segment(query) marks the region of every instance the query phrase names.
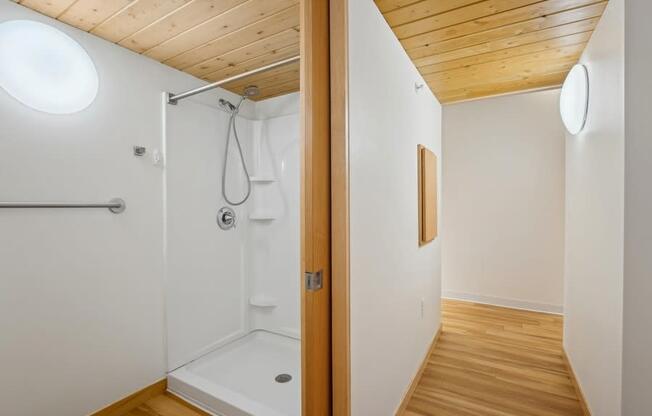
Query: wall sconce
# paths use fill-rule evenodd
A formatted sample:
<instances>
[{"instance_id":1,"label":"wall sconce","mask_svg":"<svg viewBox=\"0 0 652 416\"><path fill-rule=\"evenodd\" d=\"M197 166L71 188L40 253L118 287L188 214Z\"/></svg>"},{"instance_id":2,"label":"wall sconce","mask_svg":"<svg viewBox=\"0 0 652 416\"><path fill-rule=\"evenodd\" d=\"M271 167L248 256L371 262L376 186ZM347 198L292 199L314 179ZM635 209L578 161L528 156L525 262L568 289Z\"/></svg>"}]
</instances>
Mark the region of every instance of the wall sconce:
<instances>
[{"instance_id":1,"label":"wall sconce","mask_svg":"<svg viewBox=\"0 0 652 416\"><path fill-rule=\"evenodd\" d=\"M562 120L567 130L570 134L575 135L582 131L585 125L588 113L589 93L589 81L587 68L583 65L577 63L569 72L562 86L560 98L560 112Z\"/></svg>"}]
</instances>

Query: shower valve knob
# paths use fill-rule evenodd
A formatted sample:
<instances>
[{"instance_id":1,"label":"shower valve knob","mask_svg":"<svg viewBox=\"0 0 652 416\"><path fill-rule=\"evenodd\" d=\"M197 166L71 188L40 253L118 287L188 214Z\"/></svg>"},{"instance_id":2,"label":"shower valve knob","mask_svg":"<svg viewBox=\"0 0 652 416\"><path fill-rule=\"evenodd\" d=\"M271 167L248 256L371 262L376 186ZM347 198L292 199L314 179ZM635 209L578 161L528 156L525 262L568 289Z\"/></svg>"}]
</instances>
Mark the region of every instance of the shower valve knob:
<instances>
[{"instance_id":1,"label":"shower valve knob","mask_svg":"<svg viewBox=\"0 0 652 416\"><path fill-rule=\"evenodd\" d=\"M232 228L235 228L236 224L236 217L235 213L232 208L228 207L222 207L218 212L217 218L217 222L219 227L224 230L228 230Z\"/></svg>"}]
</instances>

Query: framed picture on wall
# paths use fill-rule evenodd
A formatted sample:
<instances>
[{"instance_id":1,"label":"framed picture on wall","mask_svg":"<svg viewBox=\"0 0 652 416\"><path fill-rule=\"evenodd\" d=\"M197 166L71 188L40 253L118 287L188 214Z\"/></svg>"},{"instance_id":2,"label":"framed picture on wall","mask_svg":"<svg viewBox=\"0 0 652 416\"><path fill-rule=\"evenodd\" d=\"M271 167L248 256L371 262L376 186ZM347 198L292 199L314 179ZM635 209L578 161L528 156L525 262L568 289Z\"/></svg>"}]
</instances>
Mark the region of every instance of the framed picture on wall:
<instances>
[{"instance_id":1,"label":"framed picture on wall","mask_svg":"<svg viewBox=\"0 0 652 416\"><path fill-rule=\"evenodd\" d=\"M438 214L437 209L438 205L437 184L437 158L435 154L424 146L418 145L417 153L418 163L418 178L419 234L419 245L423 245L432 241L437 237L438 233L437 222L438 224Z\"/></svg>"}]
</instances>

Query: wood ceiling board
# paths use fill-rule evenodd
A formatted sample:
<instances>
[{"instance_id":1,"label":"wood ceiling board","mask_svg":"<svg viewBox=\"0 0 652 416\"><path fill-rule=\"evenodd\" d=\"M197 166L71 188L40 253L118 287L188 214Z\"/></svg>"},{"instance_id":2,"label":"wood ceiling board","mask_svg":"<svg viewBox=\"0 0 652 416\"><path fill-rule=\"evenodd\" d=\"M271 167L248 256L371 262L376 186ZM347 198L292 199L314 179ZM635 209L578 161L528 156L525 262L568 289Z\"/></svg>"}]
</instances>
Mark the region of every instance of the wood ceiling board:
<instances>
[{"instance_id":1,"label":"wood ceiling board","mask_svg":"<svg viewBox=\"0 0 652 416\"><path fill-rule=\"evenodd\" d=\"M525 34L601 16L603 12L607 2L602 2L596 4L577 9L567 11L512 24L476 33L431 44L430 45L407 50L408 55L414 60L432 55L477 45L499 39Z\"/></svg>"},{"instance_id":2,"label":"wood ceiling board","mask_svg":"<svg viewBox=\"0 0 652 416\"><path fill-rule=\"evenodd\" d=\"M293 28L282 32L232 51L225 54L200 63L186 69L185 71L200 78L224 68L233 67L254 58L272 53L274 53L277 49L282 48L299 43L299 33L298 28Z\"/></svg>"},{"instance_id":3,"label":"wood ceiling board","mask_svg":"<svg viewBox=\"0 0 652 416\"><path fill-rule=\"evenodd\" d=\"M250 0L243 4L190 29L175 37L159 44L144 53L148 56L159 61L164 61L191 49L202 45L209 41L214 40L276 13L286 8L297 4L296 0Z\"/></svg>"},{"instance_id":4,"label":"wood ceiling board","mask_svg":"<svg viewBox=\"0 0 652 416\"><path fill-rule=\"evenodd\" d=\"M466 67L483 63L491 62L513 57L527 55L533 53L561 47L571 45L587 43L592 33L588 31L571 35L554 38L542 41L509 48L496 50L493 52L479 54L459 59L420 67L419 69L422 75L426 75Z\"/></svg>"},{"instance_id":5,"label":"wood ceiling board","mask_svg":"<svg viewBox=\"0 0 652 416\"><path fill-rule=\"evenodd\" d=\"M487 0L479 3L475 3L465 7L451 10L447 12L421 19L392 28L399 39L401 40L444 28L450 28L456 25L482 18L487 18L501 13L505 11L536 3L541 0ZM447 3L451 0L446 0Z\"/></svg>"},{"instance_id":6,"label":"wood ceiling board","mask_svg":"<svg viewBox=\"0 0 652 416\"><path fill-rule=\"evenodd\" d=\"M241 28L224 36L211 41L162 62L179 69L184 69L196 64L205 60L207 56L219 56L230 51L265 38L294 27L298 27L299 23L299 6L295 5L268 17Z\"/></svg>"},{"instance_id":7,"label":"wood ceiling board","mask_svg":"<svg viewBox=\"0 0 652 416\"><path fill-rule=\"evenodd\" d=\"M419 3L421 0L375 0L377 6L381 12L386 13L399 8L408 6L415 3Z\"/></svg>"},{"instance_id":8,"label":"wood ceiling board","mask_svg":"<svg viewBox=\"0 0 652 416\"><path fill-rule=\"evenodd\" d=\"M235 91L240 91L244 88L250 85L255 85L260 87L262 85L275 85L288 82L297 77L300 66L298 62L281 66L268 71L237 80L224 85L225 88Z\"/></svg>"},{"instance_id":9,"label":"wood ceiling board","mask_svg":"<svg viewBox=\"0 0 652 416\"><path fill-rule=\"evenodd\" d=\"M237 94L242 95L245 89L250 85L254 85L260 89L260 95L255 98L257 98L274 95L279 87L296 81L297 77L295 73L287 73L265 80L260 80L258 81L252 80L251 84L248 84L236 87L228 86L229 90Z\"/></svg>"},{"instance_id":10,"label":"wood ceiling board","mask_svg":"<svg viewBox=\"0 0 652 416\"><path fill-rule=\"evenodd\" d=\"M273 51L269 54L256 57L249 60L233 66L228 66L213 73L205 75L204 79L208 81L216 81L224 79L264 66L292 57L296 56L300 53L299 48L299 43L296 43L287 47Z\"/></svg>"},{"instance_id":11,"label":"wood ceiling board","mask_svg":"<svg viewBox=\"0 0 652 416\"><path fill-rule=\"evenodd\" d=\"M56 18L78 0L23 0L18 2L24 6L34 10L42 14L46 15L50 17Z\"/></svg>"},{"instance_id":12,"label":"wood ceiling board","mask_svg":"<svg viewBox=\"0 0 652 416\"><path fill-rule=\"evenodd\" d=\"M131 0L114 0L110 1L102 0L87 0L83 1L78 1L73 4L58 16L58 20L78 28L85 31L89 31L93 29L98 25L125 8L133 1Z\"/></svg>"},{"instance_id":13,"label":"wood ceiling board","mask_svg":"<svg viewBox=\"0 0 652 416\"><path fill-rule=\"evenodd\" d=\"M66 23L201 78L214 81L255 69L283 59L298 55L299 0L23 0L18 3ZM279 72L258 78L262 86L275 87L269 94L278 94L277 83L285 89L298 83L298 71L282 67Z\"/></svg>"},{"instance_id":14,"label":"wood ceiling board","mask_svg":"<svg viewBox=\"0 0 652 416\"><path fill-rule=\"evenodd\" d=\"M261 95L259 96L259 100L267 99L279 96L298 91L300 87L299 82L299 78L294 80L286 83L273 86L261 90Z\"/></svg>"},{"instance_id":15,"label":"wood ceiling board","mask_svg":"<svg viewBox=\"0 0 652 416\"><path fill-rule=\"evenodd\" d=\"M419 68L424 68L434 64L452 61L469 57L477 56L491 52L544 41L550 39L572 36L578 33L588 33L589 38L599 19L593 18L560 26L510 37L487 42L460 49L454 50L440 54L414 60L415 65Z\"/></svg>"},{"instance_id":16,"label":"wood ceiling board","mask_svg":"<svg viewBox=\"0 0 652 416\"><path fill-rule=\"evenodd\" d=\"M566 76L568 71L561 71L563 72L554 73L543 76L533 77L514 81L486 84L481 87L471 88L465 88L441 92L439 98L442 103L454 103L482 98L498 96L520 92L525 92L557 88L561 86Z\"/></svg>"},{"instance_id":17,"label":"wood ceiling board","mask_svg":"<svg viewBox=\"0 0 652 416\"><path fill-rule=\"evenodd\" d=\"M557 74L569 70L575 60L569 59L551 64L545 69L538 68L532 65L523 65L516 69L511 73L504 73L494 77L490 83L476 79L470 78L461 83L451 83L440 89L440 92L443 97L450 95L452 91L458 91L462 90L476 92L488 89L493 89L495 85L512 83L526 81L535 81L546 78L552 74Z\"/></svg>"},{"instance_id":18,"label":"wood ceiling board","mask_svg":"<svg viewBox=\"0 0 652 416\"><path fill-rule=\"evenodd\" d=\"M576 63L579 56L576 55L562 60L536 61L521 64L500 72L491 74L492 83L498 83L516 81L526 79L532 79L537 77L568 70ZM442 93L452 90L465 88L470 89L480 88L487 83L487 75L483 73L481 74L471 74L452 81L440 82L442 81L429 81L429 85L436 89ZM546 70L541 69L545 65Z\"/></svg>"},{"instance_id":19,"label":"wood ceiling board","mask_svg":"<svg viewBox=\"0 0 652 416\"><path fill-rule=\"evenodd\" d=\"M245 2L245 0L195 0L180 7L176 10L119 42L120 45L139 53L143 53L203 23L213 17L218 16L230 9L239 5Z\"/></svg>"},{"instance_id":20,"label":"wood ceiling board","mask_svg":"<svg viewBox=\"0 0 652 416\"><path fill-rule=\"evenodd\" d=\"M447 1L435 0L429 0L425 1L420 1L411 5L408 7L399 8L393 11L386 12L384 16L390 27L396 26L427 17L445 12L455 8L466 6L474 3L478 3L479 0L451 0Z\"/></svg>"},{"instance_id":21,"label":"wood ceiling board","mask_svg":"<svg viewBox=\"0 0 652 416\"><path fill-rule=\"evenodd\" d=\"M513 57L501 60L484 63L426 75L424 78L428 83L442 83L445 85L451 85L454 83L459 83L469 78L484 80L489 74L495 77L505 74L509 75L515 73L523 67L531 67L536 68L542 64L551 65L557 62L565 62L573 59L577 59L585 47L585 43L581 43L519 56Z\"/></svg>"},{"instance_id":22,"label":"wood ceiling board","mask_svg":"<svg viewBox=\"0 0 652 416\"><path fill-rule=\"evenodd\" d=\"M90 31L92 33L112 42L117 43L155 22L193 0L138 0L131 2L129 6L109 18Z\"/></svg>"},{"instance_id":23,"label":"wood ceiling board","mask_svg":"<svg viewBox=\"0 0 652 416\"><path fill-rule=\"evenodd\" d=\"M559 85L572 65L577 62L607 4L605 0L375 0L390 26L431 89L441 102L470 99L518 91L520 87L528 90Z\"/></svg>"},{"instance_id":24,"label":"wood ceiling board","mask_svg":"<svg viewBox=\"0 0 652 416\"><path fill-rule=\"evenodd\" d=\"M495 14L442 29L429 32L402 40L402 45L408 50L424 47L442 41L488 30L552 15L598 3L603 0L548 0L539 3L531 4L527 6ZM594 16L589 9L588 11L568 14L566 20L554 19L549 20L562 24L568 21L575 21Z\"/></svg>"}]
</instances>

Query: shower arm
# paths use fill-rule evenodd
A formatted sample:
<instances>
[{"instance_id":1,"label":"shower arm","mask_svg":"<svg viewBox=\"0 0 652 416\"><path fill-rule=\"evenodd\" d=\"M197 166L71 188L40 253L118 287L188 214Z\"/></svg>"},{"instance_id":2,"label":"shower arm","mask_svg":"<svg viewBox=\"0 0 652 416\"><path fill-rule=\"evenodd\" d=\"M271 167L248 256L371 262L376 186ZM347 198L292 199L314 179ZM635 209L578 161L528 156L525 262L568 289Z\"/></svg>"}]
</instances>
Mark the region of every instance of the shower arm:
<instances>
[{"instance_id":1,"label":"shower arm","mask_svg":"<svg viewBox=\"0 0 652 416\"><path fill-rule=\"evenodd\" d=\"M232 76L216 82L178 94L167 93L167 104L176 105L178 101L216 88L222 85L266 71L291 63L295 62L300 60L300 56L294 56L256 69Z\"/></svg>"}]
</instances>

